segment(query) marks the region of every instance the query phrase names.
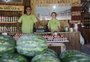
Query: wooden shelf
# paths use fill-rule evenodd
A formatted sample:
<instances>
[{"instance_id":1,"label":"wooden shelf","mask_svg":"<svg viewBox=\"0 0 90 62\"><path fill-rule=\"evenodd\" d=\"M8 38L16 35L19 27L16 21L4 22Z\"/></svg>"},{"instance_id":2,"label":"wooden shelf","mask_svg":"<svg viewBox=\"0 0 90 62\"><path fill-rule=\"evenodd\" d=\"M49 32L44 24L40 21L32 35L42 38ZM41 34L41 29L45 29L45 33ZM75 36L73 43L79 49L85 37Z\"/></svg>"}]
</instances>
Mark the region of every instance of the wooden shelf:
<instances>
[{"instance_id":1,"label":"wooden shelf","mask_svg":"<svg viewBox=\"0 0 90 62\"><path fill-rule=\"evenodd\" d=\"M0 24L16 24L18 22L0 22Z\"/></svg>"},{"instance_id":2,"label":"wooden shelf","mask_svg":"<svg viewBox=\"0 0 90 62\"><path fill-rule=\"evenodd\" d=\"M10 35L13 35L17 33L15 32L5 32L7 33ZM4 33L4 32L0 32L0 33Z\"/></svg>"},{"instance_id":3,"label":"wooden shelf","mask_svg":"<svg viewBox=\"0 0 90 62\"><path fill-rule=\"evenodd\" d=\"M4 33L5 32L9 34L7 35L15 35L19 29L19 27L18 29L19 25L17 23L18 18L23 14L24 14L24 6L22 5L15 5L12 3L14 5L6 5L8 4L4 5L6 4L1 4L0 7L0 12L1 10L0 17L1 15L0 24L0 33ZM24 0L20 0L22 1ZM15 4L17 4L16 2Z\"/></svg>"}]
</instances>

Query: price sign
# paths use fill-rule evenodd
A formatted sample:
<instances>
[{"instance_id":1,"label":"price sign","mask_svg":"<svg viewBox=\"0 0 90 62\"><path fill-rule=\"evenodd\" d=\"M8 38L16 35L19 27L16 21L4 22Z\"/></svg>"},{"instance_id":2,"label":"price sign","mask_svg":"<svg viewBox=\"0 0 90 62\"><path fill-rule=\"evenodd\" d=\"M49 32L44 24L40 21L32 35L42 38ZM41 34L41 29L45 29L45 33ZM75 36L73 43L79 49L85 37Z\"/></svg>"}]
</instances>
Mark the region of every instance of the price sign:
<instances>
[{"instance_id":1,"label":"price sign","mask_svg":"<svg viewBox=\"0 0 90 62\"><path fill-rule=\"evenodd\" d=\"M6 5L0 5L0 10L7 11L20 11L24 10L24 6L18 6Z\"/></svg>"}]
</instances>

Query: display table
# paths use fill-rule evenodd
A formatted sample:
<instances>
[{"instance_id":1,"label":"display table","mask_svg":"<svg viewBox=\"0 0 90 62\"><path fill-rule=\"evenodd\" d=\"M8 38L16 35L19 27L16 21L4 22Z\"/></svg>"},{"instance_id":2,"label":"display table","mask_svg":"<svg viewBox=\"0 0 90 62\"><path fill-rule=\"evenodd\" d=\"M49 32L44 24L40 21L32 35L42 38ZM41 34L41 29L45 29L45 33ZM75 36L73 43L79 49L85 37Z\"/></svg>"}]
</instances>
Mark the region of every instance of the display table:
<instances>
[{"instance_id":1,"label":"display table","mask_svg":"<svg viewBox=\"0 0 90 62\"><path fill-rule=\"evenodd\" d=\"M78 32L57 32L57 33L65 36L65 38L66 36L69 41L66 45L66 48L69 50L80 50L80 33ZM50 32L38 33L35 32L35 34L41 35L50 34L52 33ZM54 42L54 44L55 44L55 43Z\"/></svg>"}]
</instances>

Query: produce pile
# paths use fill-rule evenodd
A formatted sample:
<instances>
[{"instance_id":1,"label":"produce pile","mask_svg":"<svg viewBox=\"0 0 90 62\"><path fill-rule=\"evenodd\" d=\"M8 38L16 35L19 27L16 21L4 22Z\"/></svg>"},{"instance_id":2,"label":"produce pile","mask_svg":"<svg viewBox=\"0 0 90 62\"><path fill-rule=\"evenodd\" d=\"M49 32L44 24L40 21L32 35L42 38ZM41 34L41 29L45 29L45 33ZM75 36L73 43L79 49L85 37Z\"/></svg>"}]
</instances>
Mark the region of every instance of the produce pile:
<instances>
[{"instance_id":1,"label":"produce pile","mask_svg":"<svg viewBox=\"0 0 90 62\"><path fill-rule=\"evenodd\" d=\"M44 54L37 55L33 58L31 62L60 62L59 58L55 56L53 56L47 53L42 53Z\"/></svg>"},{"instance_id":2,"label":"produce pile","mask_svg":"<svg viewBox=\"0 0 90 62\"><path fill-rule=\"evenodd\" d=\"M27 62L27 59L21 55L13 53L14 54L5 54L0 58L0 62Z\"/></svg>"},{"instance_id":3,"label":"produce pile","mask_svg":"<svg viewBox=\"0 0 90 62\"><path fill-rule=\"evenodd\" d=\"M12 37L5 35L0 35L0 56L1 56L5 53L13 53L15 49L15 41Z\"/></svg>"},{"instance_id":4,"label":"produce pile","mask_svg":"<svg viewBox=\"0 0 90 62\"><path fill-rule=\"evenodd\" d=\"M37 35L31 34L32 35L28 34L23 34L18 40L16 44L16 48L18 52L18 53L28 56L34 56L41 53L43 51L48 48L46 40L42 37Z\"/></svg>"},{"instance_id":5,"label":"produce pile","mask_svg":"<svg viewBox=\"0 0 90 62\"><path fill-rule=\"evenodd\" d=\"M62 62L90 62L90 56L86 54L79 51L72 50L68 50L66 51L62 53L61 52L60 58Z\"/></svg>"},{"instance_id":6,"label":"produce pile","mask_svg":"<svg viewBox=\"0 0 90 62\"><path fill-rule=\"evenodd\" d=\"M0 35L0 62L90 62L90 56L86 54L79 51L73 50L67 50L59 54L61 55L58 55L55 51L48 48L46 39L45 39L41 36L36 35L32 34L24 34L22 35L21 36L16 42L12 37L5 35ZM31 56L32 58L31 60L29 59Z\"/></svg>"},{"instance_id":7,"label":"produce pile","mask_svg":"<svg viewBox=\"0 0 90 62\"><path fill-rule=\"evenodd\" d=\"M0 62L27 62L27 59L17 53L16 55L15 53L15 49L16 45L15 41L12 37L5 35L0 35Z\"/></svg>"},{"instance_id":8,"label":"produce pile","mask_svg":"<svg viewBox=\"0 0 90 62\"><path fill-rule=\"evenodd\" d=\"M42 36L49 42L57 42L64 41L68 41L68 40L64 35L58 34L56 35L46 34Z\"/></svg>"}]
</instances>

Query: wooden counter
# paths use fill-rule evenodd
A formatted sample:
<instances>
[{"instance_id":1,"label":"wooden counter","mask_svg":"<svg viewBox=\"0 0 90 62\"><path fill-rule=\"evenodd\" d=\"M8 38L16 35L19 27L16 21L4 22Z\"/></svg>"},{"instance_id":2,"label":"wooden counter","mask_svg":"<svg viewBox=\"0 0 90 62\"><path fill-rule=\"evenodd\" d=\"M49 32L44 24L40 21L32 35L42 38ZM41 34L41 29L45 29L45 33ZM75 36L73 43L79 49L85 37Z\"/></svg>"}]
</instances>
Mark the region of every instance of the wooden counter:
<instances>
[{"instance_id":1,"label":"wooden counter","mask_svg":"<svg viewBox=\"0 0 90 62\"><path fill-rule=\"evenodd\" d=\"M83 38L84 36L85 42L86 44L90 44L90 29L83 29L82 32Z\"/></svg>"},{"instance_id":2,"label":"wooden counter","mask_svg":"<svg viewBox=\"0 0 90 62\"><path fill-rule=\"evenodd\" d=\"M78 32L67 32L65 33L65 32L59 34L62 34L66 37L68 38L69 42L67 45L67 49L78 50L80 50L80 33Z\"/></svg>"},{"instance_id":3,"label":"wooden counter","mask_svg":"<svg viewBox=\"0 0 90 62\"><path fill-rule=\"evenodd\" d=\"M70 41L67 43L66 44L66 48L69 50L80 50L80 33L78 32L56 32L63 35L66 37L68 37L66 38ZM43 33L34 33L37 34L42 35L46 34L50 34L52 32L45 32Z\"/></svg>"}]
</instances>

